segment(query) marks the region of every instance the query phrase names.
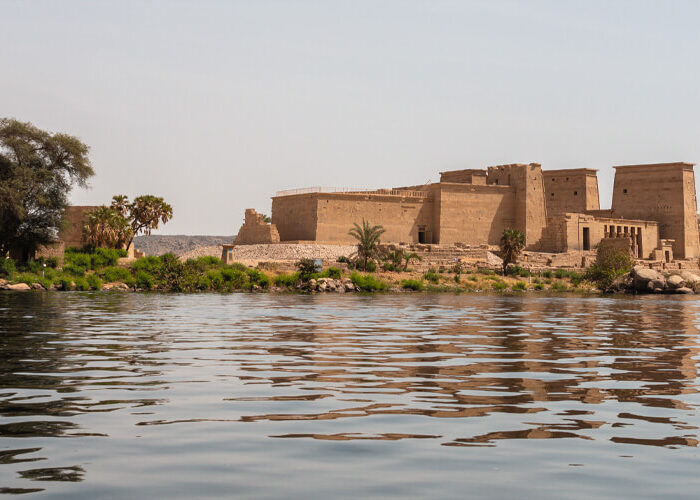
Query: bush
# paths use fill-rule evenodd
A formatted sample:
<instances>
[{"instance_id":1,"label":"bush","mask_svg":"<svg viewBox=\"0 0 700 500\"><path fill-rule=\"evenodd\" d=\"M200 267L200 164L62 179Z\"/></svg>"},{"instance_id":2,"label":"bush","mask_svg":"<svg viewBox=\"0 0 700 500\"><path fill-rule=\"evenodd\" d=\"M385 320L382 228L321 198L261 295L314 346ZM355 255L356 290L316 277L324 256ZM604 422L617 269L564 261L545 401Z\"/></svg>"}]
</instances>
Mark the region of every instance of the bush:
<instances>
[{"instance_id":1,"label":"bush","mask_svg":"<svg viewBox=\"0 0 700 500\"><path fill-rule=\"evenodd\" d=\"M461 281L460 274L455 274L454 279L455 283L461 283Z\"/></svg>"},{"instance_id":2,"label":"bush","mask_svg":"<svg viewBox=\"0 0 700 500\"><path fill-rule=\"evenodd\" d=\"M422 281L413 279L406 279L401 282L401 286L403 289L407 289L417 291L421 291L424 289L424 285Z\"/></svg>"},{"instance_id":3,"label":"bush","mask_svg":"<svg viewBox=\"0 0 700 500\"><path fill-rule=\"evenodd\" d=\"M283 287L293 288L298 285L301 281L299 273L294 273L290 275L285 274L281 274L275 277L274 282L276 286Z\"/></svg>"},{"instance_id":4,"label":"bush","mask_svg":"<svg viewBox=\"0 0 700 500\"><path fill-rule=\"evenodd\" d=\"M613 284L616 278L629 272L633 265L633 259L629 252L606 245L599 245L596 256L596 262L586 271L585 278L595 283L598 288L604 292L612 291Z\"/></svg>"},{"instance_id":5,"label":"bush","mask_svg":"<svg viewBox=\"0 0 700 500\"><path fill-rule=\"evenodd\" d=\"M152 275L146 271L138 271L135 276L135 284L137 288L148 290L152 290L154 285L154 279Z\"/></svg>"},{"instance_id":6,"label":"bush","mask_svg":"<svg viewBox=\"0 0 700 500\"><path fill-rule=\"evenodd\" d=\"M109 266L113 266L117 265L119 258L128 257L128 251L120 249L97 248L90 256L91 268L94 270Z\"/></svg>"},{"instance_id":7,"label":"bush","mask_svg":"<svg viewBox=\"0 0 700 500\"><path fill-rule=\"evenodd\" d=\"M251 285L257 285L263 288L267 288L270 284L270 280L268 276L256 269L249 269L245 272L248 275L249 281Z\"/></svg>"},{"instance_id":8,"label":"bush","mask_svg":"<svg viewBox=\"0 0 700 500\"><path fill-rule=\"evenodd\" d=\"M107 267L100 272L100 276L107 282L123 282L128 284L133 282L132 276L130 272L125 268L115 266L111 267Z\"/></svg>"},{"instance_id":9,"label":"bush","mask_svg":"<svg viewBox=\"0 0 700 500\"><path fill-rule=\"evenodd\" d=\"M537 283L534 285L534 289L537 290L543 290L545 289L545 285L541 283Z\"/></svg>"},{"instance_id":10,"label":"bush","mask_svg":"<svg viewBox=\"0 0 700 500\"><path fill-rule=\"evenodd\" d=\"M377 268L377 266L375 262L373 261L368 261L365 269L364 270L368 272L375 272Z\"/></svg>"},{"instance_id":11,"label":"bush","mask_svg":"<svg viewBox=\"0 0 700 500\"><path fill-rule=\"evenodd\" d=\"M16 271L16 267L14 261L11 259L0 258L0 276L9 277L13 275Z\"/></svg>"},{"instance_id":12,"label":"bush","mask_svg":"<svg viewBox=\"0 0 700 500\"><path fill-rule=\"evenodd\" d=\"M102 287L102 282L99 277L95 274L89 274L86 278L87 282L92 290L100 290Z\"/></svg>"},{"instance_id":13,"label":"bush","mask_svg":"<svg viewBox=\"0 0 700 500\"><path fill-rule=\"evenodd\" d=\"M384 282L375 278L369 274L363 276L358 273L353 273L349 276L355 286L360 288L361 290L374 292L375 291L385 291L388 287L387 283Z\"/></svg>"},{"instance_id":14,"label":"bush","mask_svg":"<svg viewBox=\"0 0 700 500\"><path fill-rule=\"evenodd\" d=\"M559 282L553 282L550 288L551 290L564 292L569 290L569 288L565 283Z\"/></svg>"},{"instance_id":15,"label":"bush","mask_svg":"<svg viewBox=\"0 0 700 500\"><path fill-rule=\"evenodd\" d=\"M320 277L325 277L333 279L340 279L342 275L342 273L341 269L334 267L329 267L322 273L321 273Z\"/></svg>"},{"instance_id":16,"label":"bush","mask_svg":"<svg viewBox=\"0 0 700 500\"><path fill-rule=\"evenodd\" d=\"M92 259L90 254L70 251L67 250L64 255L64 271L67 266L72 266L76 268L82 268L86 270L90 269L92 264Z\"/></svg>"},{"instance_id":17,"label":"bush","mask_svg":"<svg viewBox=\"0 0 700 500\"><path fill-rule=\"evenodd\" d=\"M547 271L543 271L541 275L542 275L542 277L550 279L553 277L553 272L550 270L545 270Z\"/></svg>"},{"instance_id":18,"label":"bush","mask_svg":"<svg viewBox=\"0 0 700 500\"><path fill-rule=\"evenodd\" d=\"M525 282L523 281L518 281L512 286L512 290L517 291L523 291L527 289L527 286Z\"/></svg>"},{"instance_id":19,"label":"bush","mask_svg":"<svg viewBox=\"0 0 700 500\"><path fill-rule=\"evenodd\" d=\"M532 273L528 270L519 265L510 265L507 269L506 274L511 276L528 277L532 276Z\"/></svg>"},{"instance_id":20,"label":"bush","mask_svg":"<svg viewBox=\"0 0 700 500\"><path fill-rule=\"evenodd\" d=\"M493 270L485 268L478 268L476 272L479 274L488 275L495 275L495 273Z\"/></svg>"},{"instance_id":21,"label":"bush","mask_svg":"<svg viewBox=\"0 0 700 500\"><path fill-rule=\"evenodd\" d=\"M507 288L507 284L505 282L501 281L494 281L492 285L492 288L495 290L504 290Z\"/></svg>"},{"instance_id":22,"label":"bush","mask_svg":"<svg viewBox=\"0 0 700 500\"><path fill-rule=\"evenodd\" d=\"M71 290L73 285L73 280L67 277L61 277L59 280L59 284L61 289L64 290Z\"/></svg>"},{"instance_id":23,"label":"bush","mask_svg":"<svg viewBox=\"0 0 700 500\"><path fill-rule=\"evenodd\" d=\"M71 263L72 264L64 265L63 269L64 273L72 275L78 277L83 277L87 271L86 267L79 266Z\"/></svg>"},{"instance_id":24,"label":"bush","mask_svg":"<svg viewBox=\"0 0 700 500\"><path fill-rule=\"evenodd\" d=\"M81 277L76 277L74 281L76 286L76 289L82 291L86 291L90 289L90 287L86 279Z\"/></svg>"},{"instance_id":25,"label":"bush","mask_svg":"<svg viewBox=\"0 0 700 500\"><path fill-rule=\"evenodd\" d=\"M156 275L159 271L161 267L162 261L160 258L153 256L147 256L138 259L129 265L133 271L137 273L140 271L146 272L152 275Z\"/></svg>"},{"instance_id":26,"label":"bush","mask_svg":"<svg viewBox=\"0 0 700 500\"><path fill-rule=\"evenodd\" d=\"M298 261L295 264L299 272L300 279L305 282L311 279L316 272L316 267L315 263L313 259L303 258Z\"/></svg>"},{"instance_id":27,"label":"bush","mask_svg":"<svg viewBox=\"0 0 700 500\"><path fill-rule=\"evenodd\" d=\"M243 271L237 268L233 267L228 267L221 270L220 273L225 283L227 288L232 289L240 289L247 288L248 282L248 275Z\"/></svg>"},{"instance_id":28,"label":"bush","mask_svg":"<svg viewBox=\"0 0 700 500\"><path fill-rule=\"evenodd\" d=\"M436 273L433 271L429 271L423 275L423 279L427 280L433 284L437 284L440 280L440 276Z\"/></svg>"}]
</instances>

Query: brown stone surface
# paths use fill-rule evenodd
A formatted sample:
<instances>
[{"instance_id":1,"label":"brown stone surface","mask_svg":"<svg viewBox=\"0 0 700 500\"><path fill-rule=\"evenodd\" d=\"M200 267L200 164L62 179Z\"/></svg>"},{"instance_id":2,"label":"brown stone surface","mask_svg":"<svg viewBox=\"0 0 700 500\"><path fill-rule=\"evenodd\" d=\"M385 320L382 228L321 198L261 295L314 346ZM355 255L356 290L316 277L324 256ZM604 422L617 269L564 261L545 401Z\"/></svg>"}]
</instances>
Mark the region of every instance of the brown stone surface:
<instances>
[{"instance_id":1,"label":"brown stone surface","mask_svg":"<svg viewBox=\"0 0 700 500\"><path fill-rule=\"evenodd\" d=\"M246 209L244 222L239 230L233 245L257 244L262 243L276 243L280 241L280 237L275 225L264 222L262 214L258 214L254 209Z\"/></svg>"},{"instance_id":2,"label":"brown stone surface","mask_svg":"<svg viewBox=\"0 0 700 500\"><path fill-rule=\"evenodd\" d=\"M567 254L550 260L587 262L595 252L595 246L606 238L621 238L619 244L628 244L635 257L654 261L664 268L697 267L700 248L696 215L697 207L692 164L679 163L617 167L612 208L601 211L596 171L591 169L543 170L538 163L500 165L479 170L469 169L441 172L441 181L437 183L373 191L354 191L313 188L280 193L272 199L272 218L282 242L353 243L348 231L363 220L386 229L381 241L410 244L437 244L498 245L503 229L519 229L526 235L526 250Z\"/></svg>"}]
</instances>

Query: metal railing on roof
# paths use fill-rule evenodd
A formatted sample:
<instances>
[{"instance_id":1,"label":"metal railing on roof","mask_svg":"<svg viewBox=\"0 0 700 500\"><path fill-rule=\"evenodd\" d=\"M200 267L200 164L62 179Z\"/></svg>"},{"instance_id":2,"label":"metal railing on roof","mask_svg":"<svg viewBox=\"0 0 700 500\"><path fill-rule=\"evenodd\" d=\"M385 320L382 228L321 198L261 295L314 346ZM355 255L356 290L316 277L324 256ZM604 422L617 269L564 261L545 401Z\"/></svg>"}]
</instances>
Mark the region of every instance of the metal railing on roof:
<instances>
[{"instance_id":1,"label":"metal railing on roof","mask_svg":"<svg viewBox=\"0 0 700 500\"><path fill-rule=\"evenodd\" d=\"M276 197L290 196L294 195L314 193L336 193L359 194L374 194L394 196L427 198L430 192L424 191L405 190L383 189L353 188L339 187L313 186L313 187L301 188L297 189L278 191L276 193Z\"/></svg>"}]
</instances>

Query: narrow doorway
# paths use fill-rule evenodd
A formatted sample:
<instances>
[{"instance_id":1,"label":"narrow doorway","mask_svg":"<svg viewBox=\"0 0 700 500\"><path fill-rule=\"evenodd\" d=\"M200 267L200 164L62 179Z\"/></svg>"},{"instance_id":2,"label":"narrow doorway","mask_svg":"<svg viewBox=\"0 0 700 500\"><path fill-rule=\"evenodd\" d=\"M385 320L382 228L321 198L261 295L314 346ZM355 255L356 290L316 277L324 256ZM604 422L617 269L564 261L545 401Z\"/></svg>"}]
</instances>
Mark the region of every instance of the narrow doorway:
<instances>
[{"instance_id":1,"label":"narrow doorway","mask_svg":"<svg viewBox=\"0 0 700 500\"><path fill-rule=\"evenodd\" d=\"M590 228L584 226L583 231L583 250L585 251L590 250Z\"/></svg>"},{"instance_id":2,"label":"narrow doorway","mask_svg":"<svg viewBox=\"0 0 700 500\"><path fill-rule=\"evenodd\" d=\"M670 263L670 253L667 249L665 252L665 261L668 263Z\"/></svg>"},{"instance_id":3,"label":"narrow doorway","mask_svg":"<svg viewBox=\"0 0 700 500\"><path fill-rule=\"evenodd\" d=\"M418 243L422 244L426 243L426 231L424 226L419 226L418 229Z\"/></svg>"}]
</instances>

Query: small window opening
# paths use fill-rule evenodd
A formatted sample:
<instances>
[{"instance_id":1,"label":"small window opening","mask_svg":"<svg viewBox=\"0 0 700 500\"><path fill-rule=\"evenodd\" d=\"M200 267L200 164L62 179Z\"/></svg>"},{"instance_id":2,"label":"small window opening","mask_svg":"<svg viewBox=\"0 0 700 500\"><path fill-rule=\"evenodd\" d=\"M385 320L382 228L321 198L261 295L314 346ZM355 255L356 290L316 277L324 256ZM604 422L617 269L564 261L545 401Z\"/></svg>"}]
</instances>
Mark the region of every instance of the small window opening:
<instances>
[{"instance_id":1,"label":"small window opening","mask_svg":"<svg viewBox=\"0 0 700 500\"><path fill-rule=\"evenodd\" d=\"M626 188L624 189L623 190L623 194L627 194L627 192L628 192Z\"/></svg>"},{"instance_id":2,"label":"small window opening","mask_svg":"<svg viewBox=\"0 0 700 500\"><path fill-rule=\"evenodd\" d=\"M552 198L554 195L554 193L551 193Z\"/></svg>"},{"instance_id":3,"label":"small window opening","mask_svg":"<svg viewBox=\"0 0 700 500\"><path fill-rule=\"evenodd\" d=\"M578 192L576 191L574 191L574 196L577 196Z\"/></svg>"}]
</instances>

